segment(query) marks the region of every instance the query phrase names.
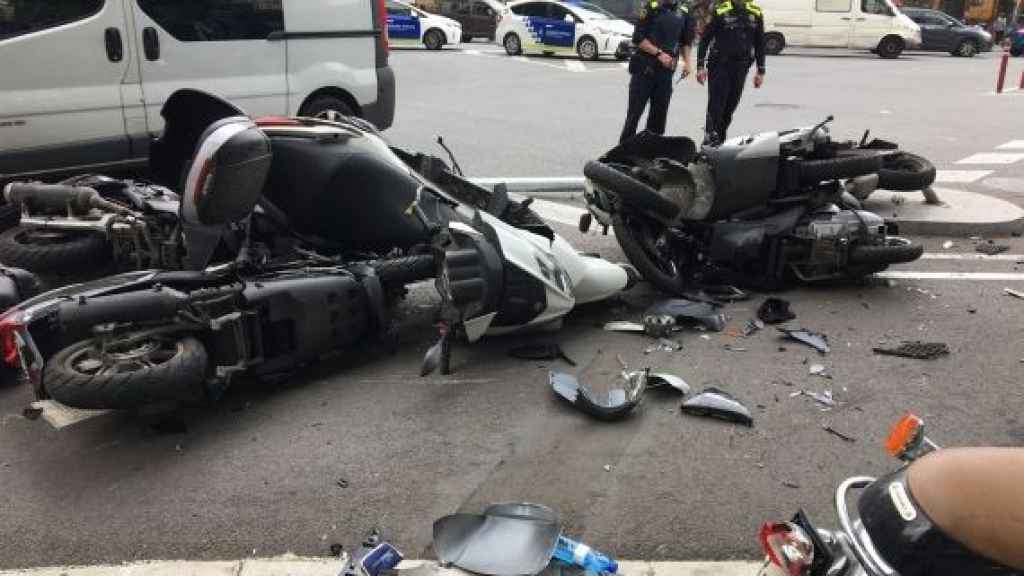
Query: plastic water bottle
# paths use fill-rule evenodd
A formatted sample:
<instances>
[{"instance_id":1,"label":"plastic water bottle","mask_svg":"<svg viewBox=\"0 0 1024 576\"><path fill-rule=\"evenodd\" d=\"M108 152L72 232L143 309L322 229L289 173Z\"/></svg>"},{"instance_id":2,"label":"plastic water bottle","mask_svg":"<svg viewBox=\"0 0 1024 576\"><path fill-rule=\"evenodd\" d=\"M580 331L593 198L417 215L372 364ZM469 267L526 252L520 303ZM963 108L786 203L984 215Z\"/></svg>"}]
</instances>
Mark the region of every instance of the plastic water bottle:
<instances>
[{"instance_id":1,"label":"plastic water bottle","mask_svg":"<svg viewBox=\"0 0 1024 576\"><path fill-rule=\"evenodd\" d=\"M577 566L594 573L617 573L618 567L617 562L594 550L585 544L573 540L560 534L554 554L554 558L571 565Z\"/></svg>"}]
</instances>

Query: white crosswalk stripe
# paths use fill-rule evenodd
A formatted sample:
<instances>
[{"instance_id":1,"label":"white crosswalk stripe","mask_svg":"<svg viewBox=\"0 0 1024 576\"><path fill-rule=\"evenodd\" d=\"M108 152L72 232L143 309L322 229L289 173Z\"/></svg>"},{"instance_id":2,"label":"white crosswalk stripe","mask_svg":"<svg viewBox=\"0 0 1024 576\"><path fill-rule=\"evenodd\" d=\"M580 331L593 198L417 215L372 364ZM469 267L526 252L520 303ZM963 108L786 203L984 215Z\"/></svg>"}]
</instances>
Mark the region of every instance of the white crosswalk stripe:
<instances>
[{"instance_id":1,"label":"white crosswalk stripe","mask_svg":"<svg viewBox=\"0 0 1024 576\"><path fill-rule=\"evenodd\" d=\"M993 170L937 170L935 183L973 183L993 173Z\"/></svg>"},{"instance_id":2,"label":"white crosswalk stripe","mask_svg":"<svg viewBox=\"0 0 1024 576\"><path fill-rule=\"evenodd\" d=\"M997 147L998 150L1024 150L1024 140L1014 140L1003 144Z\"/></svg>"},{"instance_id":3,"label":"white crosswalk stripe","mask_svg":"<svg viewBox=\"0 0 1024 576\"><path fill-rule=\"evenodd\" d=\"M568 70L575 72L587 72L587 67L581 62L573 60L566 60L565 65Z\"/></svg>"},{"instance_id":4,"label":"white crosswalk stripe","mask_svg":"<svg viewBox=\"0 0 1024 576\"><path fill-rule=\"evenodd\" d=\"M1002 165L1011 164L1024 159L1024 153L978 153L958 161L957 164L991 164Z\"/></svg>"}]
</instances>

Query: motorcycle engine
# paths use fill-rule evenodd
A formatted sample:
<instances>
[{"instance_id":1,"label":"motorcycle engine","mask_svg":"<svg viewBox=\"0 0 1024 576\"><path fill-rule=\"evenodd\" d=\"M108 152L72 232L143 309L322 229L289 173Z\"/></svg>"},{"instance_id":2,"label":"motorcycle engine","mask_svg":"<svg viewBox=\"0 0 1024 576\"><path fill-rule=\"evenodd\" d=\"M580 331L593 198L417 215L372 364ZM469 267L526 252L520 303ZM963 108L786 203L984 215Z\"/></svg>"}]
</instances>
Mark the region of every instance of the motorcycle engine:
<instances>
[{"instance_id":1,"label":"motorcycle engine","mask_svg":"<svg viewBox=\"0 0 1024 576\"><path fill-rule=\"evenodd\" d=\"M887 230L884 220L875 213L857 210L841 210L833 205L809 215L808 219L800 223L793 231L792 237L808 242L811 248L808 260L800 265L802 275L806 275L807 279L822 278L836 274L846 265L849 249L852 244L878 244L884 242Z\"/></svg>"}]
</instances>

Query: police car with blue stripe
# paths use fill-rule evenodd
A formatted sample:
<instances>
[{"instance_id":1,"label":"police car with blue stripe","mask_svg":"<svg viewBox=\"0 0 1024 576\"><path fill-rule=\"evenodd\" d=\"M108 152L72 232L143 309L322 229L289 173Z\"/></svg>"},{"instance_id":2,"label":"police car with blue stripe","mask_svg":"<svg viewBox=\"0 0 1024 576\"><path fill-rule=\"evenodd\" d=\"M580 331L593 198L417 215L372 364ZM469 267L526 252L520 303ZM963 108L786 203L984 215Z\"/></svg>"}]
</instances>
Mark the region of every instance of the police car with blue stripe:
<instances>
[{"instance_id":1,"label":"police car with blue stripe","mask_svg":"<svg viewBox=\"0 0 1024 576\"><path fill-rule=\"evenodd\" d=\"M596 5L584 1L536 0L521 0L507 4L495 35L510 56L526 53L568 54L576 53L583 60L596 60L605 55L624 60L628 58L633 48L632 43L633 25Z\"/></svg>"},{"instance_id":2,"label":"police car with blue stripe","mask_svg":"<svg viewBox=\"0 0 1024 576\"><path fill-rule=\"evenodd\" d=\"M462 40L462 27L460 23L452 19L423 11L409 4L393 0L387 0L386 4L389 45L394 46L407 46L423 44L427 49L440 50L444 45L451 44L458 45Z\"/></svg>"}]
</instances>

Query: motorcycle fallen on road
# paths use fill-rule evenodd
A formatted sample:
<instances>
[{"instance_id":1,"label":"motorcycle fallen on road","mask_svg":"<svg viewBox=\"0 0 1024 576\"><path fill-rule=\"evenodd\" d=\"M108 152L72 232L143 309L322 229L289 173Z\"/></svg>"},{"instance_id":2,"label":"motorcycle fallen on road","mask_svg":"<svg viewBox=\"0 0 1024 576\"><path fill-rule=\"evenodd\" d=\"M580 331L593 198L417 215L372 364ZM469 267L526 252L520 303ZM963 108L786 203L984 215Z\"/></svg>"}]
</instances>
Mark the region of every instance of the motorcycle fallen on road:
<instances>
[{"instance_id":1,"label":"motorcycle fallen on road","mask_svg":"<svg viewBox=\"0 0 1024 576\"><path fill-rule=\"evenodd\" d=\"M427 352L423 372L448 368L453 341L459 335L471 342L485 335L554 327L576 304L606 299L631 285L628 269L575 251L566 241L530 219L519 227L509 224L529 209L503 196L476 189L477 201L488 204L500 217L451 197L392 153L382 140L346 126L288 121L287 147L275 147L267 131L244 116L229 116L179 132L168 128L162 141L154 144L155 166L184 175L179 214L187 260L187 270L131 272L59 289L23 302L0 317L0 345L6 365L20 368L40 399L50 398L72 407L130 409L215 398L241 373L260 376L284 373L360 343L386 341L393 328L386 304L388 295L413 282L433 279L441 300L438 342ZM331 199L330 191L313 186L332 186L335 194L358 191L375 202L321 203L318 214L279 210L265 194L277 170L308 174L307 188L295 192ZM336 238L326 240L312 224L322 221L346 226L345 206L376 223L375 235L353 247L327 254L320 250L343 246ZM253 211L259 206L292 236L294 250L284 255L258 250L253 238ZM242 231L243 239L233 260L214 264L214 256L227 228ZM350 143L349 154L287 153ZM391 247L387 257L353 250ZM316 215L299 232L291 224Z\"/></svg>"},{"instance_id":2,"label":"motorcycle fallen on road","mask_svg":"<svg viewBox=\"0 0 1024 576\"><path fill-rule=\"evenodd\" d=\"M886 443L888 452L909 464L881 478L853 477L842 482L836 490L834 504L840 527L836 530L816 528L802 510L790 522L768 522L762 526L759 537L767 557L762 576L1018 576L1024 573L1024 532L1021 528L1021 512L1024 501L1020 487L1021 474L1024 469L1024 450L1017 448L977 448L941 449L924 435L924 422L909 413L896 423ZM850 507L853 491L861 491L854 510Z\"/></svg>"},{"instance_id":3,"label":"motorcycle fallen on road","mask_svg":"<svg viewBox=\"0 0 1024 576\"><path fill-rule=\"evenodd\" d=\"M877 187L884 153L832 142L825 127L831 118L812 128L736 137L717 147L705 147L698 151L690 138L666 137L644 132L610 150L601 159L585 164L587 213L580 220L581 229L588 230L594 218L607 229L612 228L624 253L646 279L663 291L676 295L701 284L735 284L764 289L778 289L794 278L807 283L855 279L886 269L889 265L913 261L921 256L924 247L896 235L895 227L871 212L852 207Z\"/></svg>"}]
</instances>

